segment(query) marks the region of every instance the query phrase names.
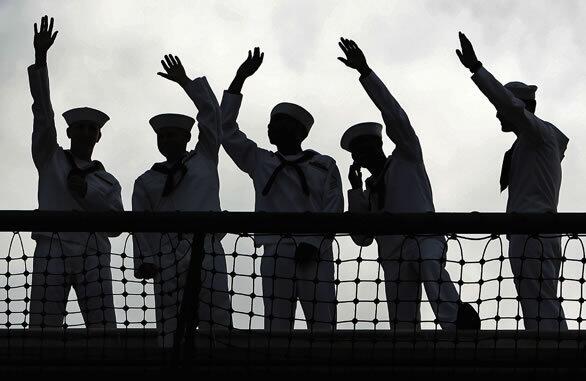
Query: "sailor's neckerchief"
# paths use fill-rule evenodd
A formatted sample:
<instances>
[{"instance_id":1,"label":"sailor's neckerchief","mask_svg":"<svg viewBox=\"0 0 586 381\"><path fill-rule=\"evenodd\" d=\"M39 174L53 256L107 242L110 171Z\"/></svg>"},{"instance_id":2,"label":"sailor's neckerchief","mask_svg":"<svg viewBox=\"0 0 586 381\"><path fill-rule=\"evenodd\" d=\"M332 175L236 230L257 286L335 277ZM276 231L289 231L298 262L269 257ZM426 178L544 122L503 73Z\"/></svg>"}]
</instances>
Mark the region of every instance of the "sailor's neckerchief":
<instances>
[{"instance_id":1,"label":"sailor's neckerchief","mask_svg":"<svg viewBox=\"0 0 586 381\"><path fill-rule=\"evenodd\" d=\"M307 161L313 158L317 153L313 151L304 151L301 157L293 160L289 160L284 157L280 152L276 152L276 156L280 162L279 166L277 166L268 180L262 192L262 196L267 196L271 189L274 182L281 171L286 167L291 167L295 169L300 180L303 191L306 196L309 196L310 193L308 184L304 173L299 164Z\"/></svg>"},{"instance_id":2,"label":"sailor's neckerchief","mask_svg":"<svg viewBox=\"0 0 586 381\"><path fill-rule=\"evenodd\" d=\"M389 166L393 160L392 156L389 156L386 161L383 168L380 173L376 177L372 176L365 180L365 184L366 188L370 191L369 200L369 210L373 211L372 210L372 206L371 197L373 196L377 197L377 206L378 210L384 209L385 203L386 193L385 180L385 176Z\"/></svg>"},{"instance_id":3,"label":"sailor's neckerchief","mask_svg":"<svg viewBox=\"0 0 586 381\"><path fill-rule=\"evenodd\" d=\"M187 172L187 167L185 163L186 158L189 157L189 153L185 152L181 158L174 164L170 167L168 167L163 163L157 163L152 166L152 170L166 175L165 183L162 194L163 197L167 196L173 192L178 186L181 182L185 176ZM175 180L177 174L180 176Z\"/></svg>"},{"instance_id":4,"label":"sailor's neckerchief","mask_svg":"<svg viewBox=\"0 0 586 381\"><path fill-rule=\"evenodd\" d=\"M91 161L88 166L87 166L82 169L78 166L70 150L64 150L65 156L71 168L68 173L67 177L68 179L74 176L79 176L82 180L86 181L86 176L90 174L104 169L104 168L101 162L96 160ZM85 197L85 193L80 196Z\"/></svg>"}]
</instances>

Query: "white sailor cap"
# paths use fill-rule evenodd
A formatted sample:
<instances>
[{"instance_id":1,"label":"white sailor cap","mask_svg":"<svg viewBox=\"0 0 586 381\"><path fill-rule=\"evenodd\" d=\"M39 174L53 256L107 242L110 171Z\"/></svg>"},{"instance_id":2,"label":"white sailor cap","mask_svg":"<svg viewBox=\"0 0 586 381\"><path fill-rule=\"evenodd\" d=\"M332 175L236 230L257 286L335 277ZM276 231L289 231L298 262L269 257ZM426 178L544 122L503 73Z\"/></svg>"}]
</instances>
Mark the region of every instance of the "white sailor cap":
<instances>
[{"instance_id":1,"label":"white sailor cap","mask_svg":"<svg viewBox=\"0 0 586 381\"><path fill-rule=\"evenodd\" d=\"M110 119L108 115L103 112L96 109L91 108L87 107L81 107L68 110L62 114L67 124L71 127L77 122L84 121L88 121L94 123L98 128L102 128L109 119Z\"/></svg>"},{"instance_id":2,"label":"white sailor cap","mask_svg":"<svg viewBox=\"0 0 586 381\"><path fill-rule=\"evenodd\" d=\"M521 82L514 81L508 83L503 86L510 91L518 98L522 100L535 100L535 93L538 87L534 85L528 85Z\"/></svg>"},{"instance_id":3,"label":"white sailor cap","mask_svg":"<svg viewBox=\"0 0 586 381\"><path fill-rule=\"evenodd\" d=\"M364 122L352 126L346 130L341 139L340 145L345 151L350 151L350 145L353 140L358 137L363 136L375 136L382 139L382 126L380 123L372 122Z\"/></svg>"},{"instance_id":4,"label":"white sailor cap","mask_svg":"<svg viewBox=\"0 0 586 381\"><path fill-rule=\"evenodd\" d=\"M287 115L298 121L305 129L308 134L314 122L314 118L312 116L307 110L300 106L295 104L286 102L283 102L276 105L272 110L270 116L272 117L277 114L282 114Z\"/></svg>"},{"instance_id":5,"label":"white sailor cap","mask_svg":"<svg viewBox=\"0 0 586 381\"><path fill-rule=\"evenodd\" d=\"M155 132L168 127L174 127L182 129L188 132L190 132L196 120L188 116L180 114L167 113L165 114L160 114L153 117L149 120L149 122Z\"/></svg>"}]
</instances>

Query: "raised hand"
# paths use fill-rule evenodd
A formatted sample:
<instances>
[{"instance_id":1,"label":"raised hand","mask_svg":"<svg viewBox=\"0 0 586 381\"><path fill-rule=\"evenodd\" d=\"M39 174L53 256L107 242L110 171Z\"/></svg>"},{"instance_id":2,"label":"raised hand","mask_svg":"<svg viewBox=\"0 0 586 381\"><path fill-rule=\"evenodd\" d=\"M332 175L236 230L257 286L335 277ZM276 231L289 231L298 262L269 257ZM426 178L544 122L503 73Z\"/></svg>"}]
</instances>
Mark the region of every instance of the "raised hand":
<instances>
[{"instance_id":1,"label":"raised hand","mask_svg":"<svg viewBox=\"0 0 586 381\"><path fill-rule=\"evenodd\" d=\"M362 190L363 186L362 177L361 167L358 164L354 163L350 166L349 171L348 178L350 182L352 189L357 189Z\"/></svg>"},{"instance_id":2,"label":"raised hand","mask_svg":"<svg viewBox=\"0 0 586 381\"><path fill-rule=\"evenodd\" d=\"M251 76L258 70L262 63L264 58L264 53L265 52L261 53L259 47L255 47L253 54L249 49L247 59L243 62L237 71L237 75L242 77L247 78Z\"/></svg>"},{"instance_id":3,"label":"raised hand","mask_svg":"<svg viewBox=\"0 0 586 381\"><path fill-rule=\"evenodd\" d=\"M461 50L457 48L456 53L460 60L462 64L472 72L476 72L482 65L480 61L477 58L471 43L465 35L461 32L459 32L459 38L461 46Z\"/></svg>"},{"instance_id":4,"label":"raised hand","mask_svg":"<svg viewBox=\"0 0 586 381\"><path fill-rule=\"evenodd\" d=\"M249 49L247 59L242 63L238 69L235 77L227 91L233 94L237 94L241 92L244 83L246 79L254 74L258 70L262 63L264 58L264 52L261 53L259 47L255 47L252 53Z\"/></svg>"},{"instance_id":5,"label":"raised hand","mask_svg":"<svg viewBox=\"0 0 586 381\"><path fill-rule=\"evenodd\" d=\"M189 83L190 79L186 74L185 70L178 56L174 56L170 54L164 56L165 60L161 60L161 63L166 73L158 72L157 74L162 77L177 83L183 87Z\"/></svg>"},{"instance_id":6,"label":"raised hand","mask_svg":"<svg viewBox=\"0 0 586 381\"><path fill-rule=\"evenodd\" d=\"M338 61L339 60L349 67L355 69L362 75L368 75L371 69L369 67L366 61L366 58L361 50L353 40L346 39L342 37L340 40L339 45L346 57L338 57Z\"/></svg>"},{"instance_id":7,"label":"raised hand","mask_svg":"<svg viewBox=\"0 0 586 381\"><path fill-rule=\"evenodd\" d=\"M36 22L34 25L34 40L33 44L35 49L36 64L41 65L46 64L47 52L54 42L58 33L57 31L53 32L54 19L52 17L49 22L47 14L41 18L40 31Z\"/></svg>"}]
</instances>

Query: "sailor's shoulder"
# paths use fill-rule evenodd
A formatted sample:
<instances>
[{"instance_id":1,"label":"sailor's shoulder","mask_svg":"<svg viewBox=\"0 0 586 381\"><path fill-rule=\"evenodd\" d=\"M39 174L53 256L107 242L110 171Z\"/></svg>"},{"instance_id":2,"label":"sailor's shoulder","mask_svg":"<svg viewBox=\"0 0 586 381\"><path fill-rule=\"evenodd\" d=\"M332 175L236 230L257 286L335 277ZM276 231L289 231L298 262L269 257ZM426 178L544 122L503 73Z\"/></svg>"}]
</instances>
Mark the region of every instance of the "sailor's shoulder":
<instances>
[{"instance_id":1,"label":"sailor's shoulder","mask_svg":"<svg viewBox=\"0 0 586 381\"><path fill-rule=\"evenodd\" d=\"M327 155L321 154L319 152L311 150L306 150L314 155L309 159L308 164L318 169L325 171L329 171L332 167L336 166L336 160L331 157Z\"/></svg>"},{"instance_id":2,"label":"sailor's shoulder","mask_svg":"<svg viewBox=\"0 0 586 381\"><path fill-rule=\"evenodd\" d=\"M119 183L115 176L104 169L94 172L95 177L99 180L111 186L115 186L120 184Z\"/></svg>"}]
</instances>

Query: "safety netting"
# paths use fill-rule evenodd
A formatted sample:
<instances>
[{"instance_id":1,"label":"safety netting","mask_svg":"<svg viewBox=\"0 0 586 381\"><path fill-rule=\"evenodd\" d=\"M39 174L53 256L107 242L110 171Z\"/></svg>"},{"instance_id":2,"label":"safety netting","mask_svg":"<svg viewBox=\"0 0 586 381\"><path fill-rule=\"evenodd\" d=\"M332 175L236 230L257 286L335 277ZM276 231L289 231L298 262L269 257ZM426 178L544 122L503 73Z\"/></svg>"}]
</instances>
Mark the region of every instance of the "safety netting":
<instances>
[{"instance_id":1,"label":"safety netting","mask_svg":"<svg viewBox=\"0 0 586 381\"><path fill-rule=\"evenodd\" d=\"M358 372L365 367L393 372L446 371L498 372L513 369L536 373L582 371L585 358L583 332L586 253L582 233L586 215L425 214L421 215L342 215L223 213L125 213L115 214L20 212L1 212L0 219L0 360L5 370L88 369L153 372L163 369L188 369L200 372L292 372L310 368L331 373Z\"/></svg>"}]
</instances>

